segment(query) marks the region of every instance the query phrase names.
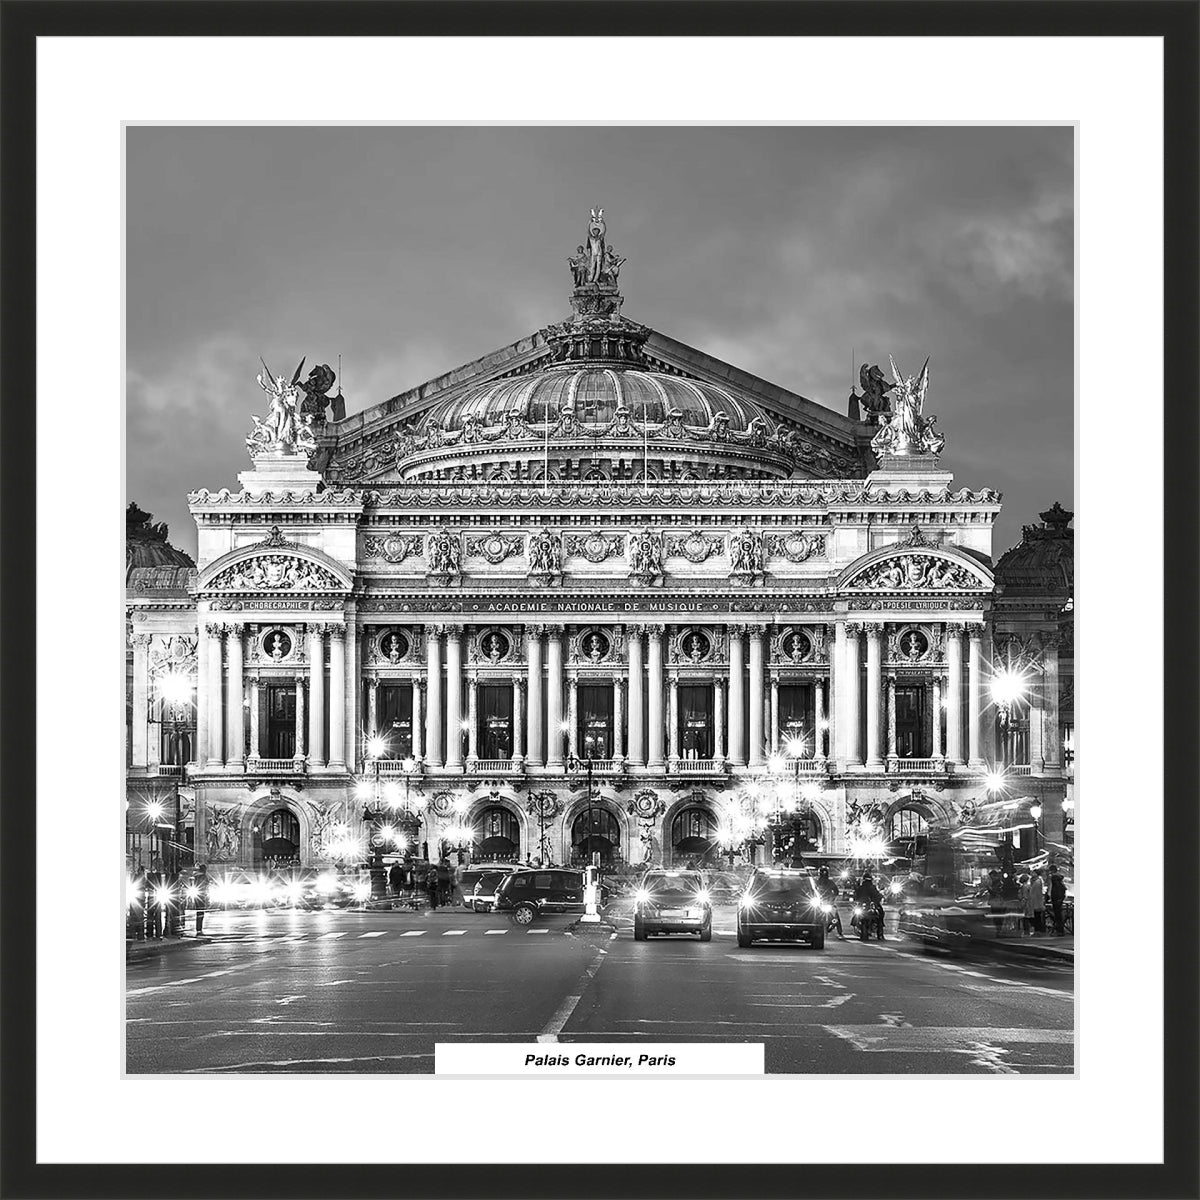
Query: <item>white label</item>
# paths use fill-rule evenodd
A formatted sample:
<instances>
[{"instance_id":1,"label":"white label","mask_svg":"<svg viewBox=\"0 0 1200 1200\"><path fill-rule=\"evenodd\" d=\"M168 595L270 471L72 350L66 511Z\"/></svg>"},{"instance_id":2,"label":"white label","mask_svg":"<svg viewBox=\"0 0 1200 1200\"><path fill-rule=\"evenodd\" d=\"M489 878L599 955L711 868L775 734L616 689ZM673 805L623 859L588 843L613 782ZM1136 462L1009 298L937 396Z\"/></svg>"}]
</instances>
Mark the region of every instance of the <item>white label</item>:
<instances>
[{"instance_id":1,"label":"white label","mask_svg":"<svg viewBox=\"0 0 1200 1200\"><path fill-rule=\"evenodd\" d=\"M671 1076L761 1076L764 1072L764 1047L762 1043L565 1043L438 1043L435 1047L435 1068L437 1075L507 1076L559 1076L576 1075L625 1077L630 1075Z\"/></svg>"}]
</instances>

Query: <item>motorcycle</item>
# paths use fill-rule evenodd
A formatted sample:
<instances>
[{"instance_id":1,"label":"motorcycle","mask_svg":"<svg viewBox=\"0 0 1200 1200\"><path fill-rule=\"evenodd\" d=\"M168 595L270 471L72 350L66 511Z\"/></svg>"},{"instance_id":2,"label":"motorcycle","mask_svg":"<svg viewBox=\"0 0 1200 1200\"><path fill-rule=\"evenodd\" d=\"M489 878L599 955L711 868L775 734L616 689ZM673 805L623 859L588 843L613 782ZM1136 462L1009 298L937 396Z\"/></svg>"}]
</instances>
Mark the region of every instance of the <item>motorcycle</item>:
<instances>
[{"instance_id":1,"label":"motorcycle","mask_svg":"<svg viewBox=\"0 0 1200 1200\"><path fill-rule=\"evenodd\" d=\"M876 905L866 906L860 902L854 905L851 927L857 929L861 940L868 941L874 931L881 941L883 937L882 912Z\"/></svg>"}]
</instances>

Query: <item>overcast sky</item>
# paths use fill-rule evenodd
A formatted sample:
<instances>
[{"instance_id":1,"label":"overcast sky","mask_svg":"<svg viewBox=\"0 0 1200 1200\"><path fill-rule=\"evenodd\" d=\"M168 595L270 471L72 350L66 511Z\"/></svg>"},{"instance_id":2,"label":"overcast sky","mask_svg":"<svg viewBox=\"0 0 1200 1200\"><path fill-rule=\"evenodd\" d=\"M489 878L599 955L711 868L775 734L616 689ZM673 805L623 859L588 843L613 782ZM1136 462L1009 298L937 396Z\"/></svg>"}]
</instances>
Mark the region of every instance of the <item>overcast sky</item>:
<instances>
[{"instance_id":1,"label":"overcast sky","mask_svg":"<svg viewBox=\"0 0 1200 1200\"><path fill-rule=\"evenodd\" d=\"M567 257L583 239L590 207L604 206L609 240L628 260L621 273L625 315L844 414L853 358L886 364L889 352L910 375L931 355L927 408L948 440L942 461L960 486L1000 488L1006 498L995 541L997 557L1055 498L1073 508L1073 142L1071 129L625 128L130 128L127 139L127 496L171 525L171 541L194 555L197 539L184 494L201 486L236 488L236 474L250 467L243 440L264 400L255 382L261 353L274 372L291 374L301 357L341 366L348 412L362 409L569 315Z\"/></svg>"}]
</instances>

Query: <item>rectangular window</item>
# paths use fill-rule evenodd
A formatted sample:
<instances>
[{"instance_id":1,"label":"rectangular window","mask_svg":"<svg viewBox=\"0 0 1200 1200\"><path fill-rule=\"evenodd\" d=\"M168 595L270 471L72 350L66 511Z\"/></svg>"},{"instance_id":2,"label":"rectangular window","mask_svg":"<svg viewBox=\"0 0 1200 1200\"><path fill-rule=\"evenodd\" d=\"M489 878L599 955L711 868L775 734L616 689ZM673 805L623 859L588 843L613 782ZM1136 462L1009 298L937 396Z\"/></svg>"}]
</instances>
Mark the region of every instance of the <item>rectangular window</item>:
<instances>
[{"instance_id":1,"label":"rectangular window","mask_svg":"<svg viewBox=\"0 0 1200 1200\"><path fill-rule=\"evenodd\" d=\"M813 732L814 728L812 705L812 684L782 684L779 688L779 736L781 748L788 748L788 742L799 740L803 746L801 757L812 757L815 751Z\"/></svg>"},{"instance_id":2,"label":"rectangular window","mask_svg":"<svg viewBox=\"0 0 1200 1200\"><path fill-rule=\"evenodd\" d=\"M279 759L294 757L295 747L296 700L294 683L268 684L265 691L267 738L266 757Z\"/></svg>"},{"instance_id":3,"label":"rectangular window","mask_svg":"<svg viewBox=\"0 0 1200 1200\"><path fill-rule=\"evenodd\" d=\"M399 684L381 683L378 688L377 707L378 734L384 739L387 747L382 757L394 759L404 759L412 753L412 687L409 682Z\"/></svg>"},{"instance_id":4,"label":"rectangular window","mask_svg":"<svg viewBox=\"0 0 1200 1200\"><path fill-rule=\"evenodd\" d=\"M611 758L613 743L613 685L589 685L580 685L578 692L579 719L583 758L606 759Z\"/></svg>"},{"instance_id":5,"label":"rectangular window","mask_svg":"<svg viewBox=\"0 0 1200 1200\"><path fill-rule=\"evenodd\" d=\"M922 686L896 686L896 752L899 757L925 757L932 753L931 744L932 736L926 713L926 689Z\"/></svg>"},{"instance_id":6,"label":"rectangular window","mask_svg":"<svg viewBox=\"0 0 1200 1200\"><path fill-rule=\"evenodd\" d=\"M703 684L696 685L679 685L678 692L679 716L679 739L680 753L684 759L710 759L714 751L713 691L712 685Z\"/></svg>"},{"instance_id":7,"label":"rectangular window","mask_svg":"<svg viewBox=\"0 0 1200 1200\"><path fill-rule=\"evenodd\" d=\"M512 751L513 689L511 684L486 684L478 686L478 738L481 757L485 759L511 759Z\"/></svg>"}]
</instances>

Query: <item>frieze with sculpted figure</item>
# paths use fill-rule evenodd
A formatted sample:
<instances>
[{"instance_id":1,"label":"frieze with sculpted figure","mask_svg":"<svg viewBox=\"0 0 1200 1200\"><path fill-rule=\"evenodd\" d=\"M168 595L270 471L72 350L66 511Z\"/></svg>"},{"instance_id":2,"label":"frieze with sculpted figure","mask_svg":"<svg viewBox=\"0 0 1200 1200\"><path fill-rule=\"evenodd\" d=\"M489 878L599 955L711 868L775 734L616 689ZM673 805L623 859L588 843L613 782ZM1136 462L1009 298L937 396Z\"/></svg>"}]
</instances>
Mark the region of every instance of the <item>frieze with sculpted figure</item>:
<instances>
[{"instance_id":1,"label":"frieze with sculpted figure","mask_svg":"<svg viewBox=\"0 0 1200 1200\"><path fill-rule=\"evenodd\" d=\"M507 559L524 553L524 539L519 536L502 534L494 532L485 535L467 536L466 541L466 553L468 557L483 557L490 565L499 565Z\"/></svg>"},{"instance_id":2,"label":"frieze with sculpted figure","mask_svg":"<svg viewBox=\"0 0 1200 1200\"><path fill-rule=\"evenodd\" d=\"M382 559L390 563L400 563L409 558L422 556L424 547L424 539L419 534L401 534L394 533L381 536L368 535L363 538L363 558L368 559Z\"/></svg>"}]
</instances>

